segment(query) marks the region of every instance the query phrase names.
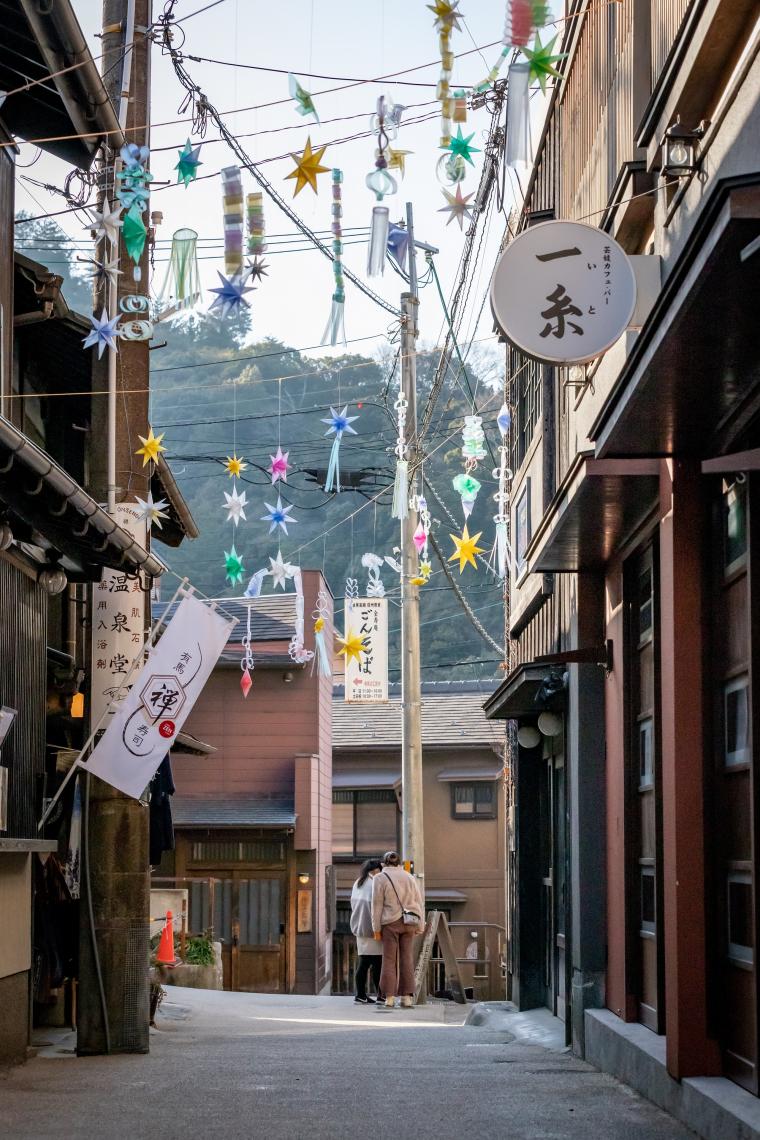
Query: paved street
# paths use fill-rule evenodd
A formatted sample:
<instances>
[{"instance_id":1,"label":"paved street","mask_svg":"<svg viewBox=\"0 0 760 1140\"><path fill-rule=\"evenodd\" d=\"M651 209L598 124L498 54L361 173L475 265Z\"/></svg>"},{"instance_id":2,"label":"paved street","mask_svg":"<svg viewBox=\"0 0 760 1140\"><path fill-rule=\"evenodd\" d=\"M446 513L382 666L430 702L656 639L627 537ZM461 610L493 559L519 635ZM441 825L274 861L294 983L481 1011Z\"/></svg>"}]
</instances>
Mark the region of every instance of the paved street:
<instances>
[{"instance_id":1,"label":"paved street","mask_svg":"<svg viewBox=\"0 0 760 1140\"><path fill-rule=\"evenodd\" d=\"M503 1018L497 1027L462 1025L466 1011L457 1007L433 1006L385 1015L342 998L282 997L170 989L148 1056L76 1059L67 1040L0 1078L0 1133L9 1140L185 1140L197 1137L211 1140L261 1136L271 1140L415 1137L445 1140L500 1137L506 1140L675 1140L693 1135L630 1090L567 1053L532 1042L552 1039L539 1028L530 1041L524 1038L524 1017Z\"/></svg>"}]
</instances>

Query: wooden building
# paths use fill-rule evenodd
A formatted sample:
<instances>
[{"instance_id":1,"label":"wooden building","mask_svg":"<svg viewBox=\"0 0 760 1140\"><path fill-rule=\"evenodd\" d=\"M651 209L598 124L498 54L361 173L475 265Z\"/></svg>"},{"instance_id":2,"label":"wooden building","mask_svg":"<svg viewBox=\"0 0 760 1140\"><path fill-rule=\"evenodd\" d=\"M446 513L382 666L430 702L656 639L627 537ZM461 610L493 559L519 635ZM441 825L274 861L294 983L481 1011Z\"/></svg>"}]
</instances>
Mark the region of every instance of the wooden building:
<instances>
[{"instance_id":1,"label":"wooden building","mask_svg":"<svg viewBox=\"0 0 760 1140\"><path fill-rule=\"evenodd\" d=\"M615 4L569 2L561 68L517 226L558 218L590 221L616 238L635 263L640 302L630 328L610 350L587 366L551 369L506 349L513 410L511 634L515 667L486 706L490 716L533 727L541 710L560 714L562 729L531 748L515 745L512 993L522 1008L545 1004L567 1022L567 1038L578 1052L618 1074L698 1127L700 1095L731 1136L738 1116L757 1114L747 1095L760 1093L758 941L760 662L760 385L756 304L760 279L760 32L754 0L626 0Z\"/></svg>"},{"instance_id":2,"label":"wooden building","mask_svg":"<svg viewBox=\"0 0 760 1140\"><path fill-rule=\"evenodd\" d=\"M252 688L246 700L240 690L242 643L247 627L248 604L226 601L223 608L241 620L187 722L187 731L213 747L213 752L197 755L172 754L176 792L171 803L177 846L156 871L156 878L172 877L190 889L190 927L197 934L212 925L215 938L222 941L225 988L263 992L319 993L329 988L331 968L331 679L293 662L287 649L295 631L296 597L292 592L261 597L250 603L252 645L255 663ZM303 572L305 612L313 611L318 592L327 588L318 571ZM329 621L324 633L330 645L333 630Z\"/></svg>"},{"instance_id":3,"label":"wooden building","mask_svg":"<svg viewBox=\"0 0 760 1140\"><path fill-rule=\"evenodd\" d=\"M465 982L481 1000L504 998L505 990L501 961L504 943L506 832L504 785L504 731L484 716L483 703L494 687L487 682L423 683L422 722L424 827L425 843L425 894L427 910L443 910L451 924L457 954L464 960L473 942L478 943L462 966ZM354 939L350 934L350 893L363 859L400 848L401 806L401 740L402 718L400 686L394 684L388 704L346 704L342 687L336 689L333 705L333 859L336 870L337 902L333 986L335 992L353 992Z\"/></svg>"}]
</instances>

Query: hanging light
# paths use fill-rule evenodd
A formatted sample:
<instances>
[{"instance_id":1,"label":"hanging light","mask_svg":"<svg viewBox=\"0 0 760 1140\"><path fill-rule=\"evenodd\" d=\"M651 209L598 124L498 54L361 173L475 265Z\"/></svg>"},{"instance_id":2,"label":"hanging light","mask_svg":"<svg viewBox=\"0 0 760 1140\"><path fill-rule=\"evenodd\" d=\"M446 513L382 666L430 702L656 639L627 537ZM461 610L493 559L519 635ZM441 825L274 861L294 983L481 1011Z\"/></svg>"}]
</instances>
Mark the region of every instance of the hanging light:
<instances>
[{"instance_id":1,"label":"hanging light","mask_svg":"<svg viewBox=\"0 0 760 1140\"><path fill-rule=\"evenodd\" d=\"M5 550L9 549L13 542L14 538L11 528L7 523L0 523L0 550Z\"/></svg>"},{"instance_id":2,"label":"hanging light","mask_svg":"<svg viewBox=\"0 0 760 1140\"><path fill-rule=\"evenodd\" d=\"M526 749L530 749L534 748L540 744L542 737L540 732L535 726L529 725L523 725L518 729L517 736L518 742L520 746Z\"/></svg>"},{"instance_id":3,"label":"hanging light","mask_svg":"<svg viewBox=\"0 0 760 1140\"><path fill-rule=\"evenodd\" d=\"M59 566L55 565L48 565L39 572L38 579L39 585L51 596L55 596L63 592L67 585L68 581L65 571Z\"/></svg>"},{"instance_id":4,"label":"hanging light","mask_svg":"<svg viewBox=\"0 0 760 1140\"><path fill-rule=\"evenodd\" d=\"M549 711L543 711L538 718L538 729L543 736L550 737L554 737L558 735L562 728L562 718L556 713Z\"/></svg>"},{"instance_id":5,"label":"hanging light","mask_svg":"<svg viewBox=\"0 0 760 1140\"><path fill-rule=\"evenodd\" d=\"M678 115L675 122L666 130L661 143L663 150L662 174L671 178L684 178L692 174L697 169L696 148L697 142L703 138L708 125L708 121L702 121L695 129L688 129L682 126Z\"/></svg>"}]
</instances>

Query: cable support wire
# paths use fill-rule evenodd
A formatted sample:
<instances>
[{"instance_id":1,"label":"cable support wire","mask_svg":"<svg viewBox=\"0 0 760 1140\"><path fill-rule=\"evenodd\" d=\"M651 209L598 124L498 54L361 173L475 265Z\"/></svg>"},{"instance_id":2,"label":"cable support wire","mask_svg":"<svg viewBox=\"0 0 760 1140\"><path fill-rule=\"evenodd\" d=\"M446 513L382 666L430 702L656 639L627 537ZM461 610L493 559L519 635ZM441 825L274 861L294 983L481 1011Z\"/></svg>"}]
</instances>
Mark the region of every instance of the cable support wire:
<instances>
[{"instance_id":1,"label":"cable support wire","mask_svg":"<svg viewBox=\"0 0 760 1140\"><path fill-rule=\"evenodd\" d=\"M467 602L449 567L446 559L440 548L432 530L428 536L432 546L441 564L443 571L463 610L472 625L489 646L498 653L502 661L506 659L506 650L496 642L479 620Z\"/></svg>"}]
</instances>

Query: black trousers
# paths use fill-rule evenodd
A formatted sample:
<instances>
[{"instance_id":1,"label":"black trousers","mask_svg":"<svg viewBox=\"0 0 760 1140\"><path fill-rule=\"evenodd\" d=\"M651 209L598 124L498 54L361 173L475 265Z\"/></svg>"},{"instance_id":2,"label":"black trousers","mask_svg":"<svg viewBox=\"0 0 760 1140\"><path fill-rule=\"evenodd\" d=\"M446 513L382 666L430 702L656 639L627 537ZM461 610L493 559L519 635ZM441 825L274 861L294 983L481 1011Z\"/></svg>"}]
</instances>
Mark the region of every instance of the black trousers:
<instances>
[{"instance_id":1,"label":"black trousers","mask_svg":"<svg viewBox=\"0 0 760 1140\"><path fill-rule=\"evenodd\" d=\"M355 974L356 996L362 998L367 997L367 984L370 973L379 996L380 992L380 977L382 965L382 954L365 955L359 955Z\"/></svg>"}]
</instances>

